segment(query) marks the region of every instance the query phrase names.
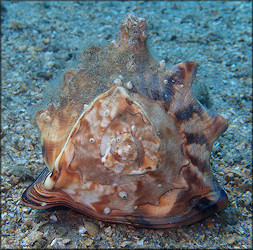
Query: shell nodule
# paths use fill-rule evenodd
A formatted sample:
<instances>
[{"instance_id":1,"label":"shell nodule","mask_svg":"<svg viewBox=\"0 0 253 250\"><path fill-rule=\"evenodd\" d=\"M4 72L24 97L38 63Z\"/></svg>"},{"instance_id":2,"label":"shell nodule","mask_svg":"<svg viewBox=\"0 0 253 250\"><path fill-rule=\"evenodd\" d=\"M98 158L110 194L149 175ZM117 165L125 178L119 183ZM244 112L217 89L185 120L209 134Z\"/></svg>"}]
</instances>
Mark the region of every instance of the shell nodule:
<instances>
[{"instance_id":1,"label":"shell nodule","mask_svg":"<svg viewBox=\"0 0 253 250\"><path fill-rule=\"evenodd\" d=\"M122 23L118 37L105 48L93 47L82 53L82 58L75 69L68 70L65 75L57 104L51 104L48 109L39 111L36 118L40 131L44 159L47 167L34 183L23 193L22 202L33 208L42 209L61 205L69 207L100 220L153 228L163 228L190 224L224 208L227 202L227 196L214 177L209 164L210 153L215 140L227 129L227 122L223 117L207 110L197 101L192 92L192 86L196 73L196 64L192 62L183 62L167 70L164 61L156 61L149 52L147 44L147 26L145 20L130 13Z\"/></svg>"}]
</instances>

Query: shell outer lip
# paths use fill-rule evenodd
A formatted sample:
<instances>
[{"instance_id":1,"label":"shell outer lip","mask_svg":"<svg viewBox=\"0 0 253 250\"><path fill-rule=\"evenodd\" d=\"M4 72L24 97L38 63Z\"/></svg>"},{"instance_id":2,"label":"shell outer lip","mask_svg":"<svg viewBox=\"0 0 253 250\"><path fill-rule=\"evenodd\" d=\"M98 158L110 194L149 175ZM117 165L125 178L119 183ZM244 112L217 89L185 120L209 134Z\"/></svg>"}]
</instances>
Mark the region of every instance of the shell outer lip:
<instances>
[{"instance_id":1,"label":"shell outer lip","mask_svg":"<svg viewBox=\"0 0 253 250\"><path fill-rule=\"evenodd\" d=\"M131 225L137 227L159 229L179 226L182 225L190 225L207 217L223 209L227 205L228 199L226 192L221 188L219 184L215 181L215 191L219 197L217 201L212 202L205 198L200 199L194 207L192 208L190 213L184 215L184 217L166 218L160 218L156 223L155 221L156 219L152 217L149 219L135 215L123 216L116 217L104 216L99 215L88 210L85 211L81 208L72 206L70 201L65 203L60 201L44 206L40 205L42 204L38 199L38 203L35 203L36 199L30 199L30 192L32 188L36 193L36 189L34 187L35 184L42 184L50 172L47 167L39 176L35 182L29 186L23 194L21 199L24 204L30 207L38 209L45 209L50 207L63 206L68 207L93 218L98 220L115 223L121 223Z\"/></svg>"},{"instance_id":2,"label":"shell outer lip","mask_svg":"<svg viewBox=\"0 0 253 250\"><path fill-rule=\"evenodd\" d=\"M31 207L35 206L37 209L38 205L34 203L34 201L30 199L30 193L29 195L30 190L34 187L34 185L39 183L45 180L47 176L51 173L48 168L45 168L35 181L35 182L28 186L28 187L23 194L21 198L21 201L25 204Z\"/></svg>"}]
</instances>

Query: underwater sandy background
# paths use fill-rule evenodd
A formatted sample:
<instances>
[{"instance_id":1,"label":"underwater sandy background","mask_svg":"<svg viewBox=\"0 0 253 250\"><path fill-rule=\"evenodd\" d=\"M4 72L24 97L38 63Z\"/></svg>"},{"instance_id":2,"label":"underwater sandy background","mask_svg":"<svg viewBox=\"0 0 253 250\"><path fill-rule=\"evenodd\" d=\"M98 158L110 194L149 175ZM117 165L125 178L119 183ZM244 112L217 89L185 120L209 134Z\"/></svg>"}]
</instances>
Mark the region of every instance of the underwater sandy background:
<instances>
[{"instance_id":1,"label":"underwater sandy background","mask_svg":"<svg viewBox=\"0 0 253 250\"><path fill-rule=\"evenodd\" d=\"M241 2L237 1L227 2L205 1L193 2L147 2L141 1L109 2L84 2L80 1L68 2L13 2L1 1L2 30L1 45L2 88L1 97L1 219L1 248L121 248L244 248L252 248L252 157L251 152L252 134L252 105L251 101L252 89L252 5L250 1ZM195 85L201 102L214 111L222 115L228 120L229 128L214 144L211 161L214 174L229 196L229 204L223 211L193 225L162 230L142 229L122 225L100 222L67 208L55 208L38 211L25 206L21 203L20 198L23 192L38 176L45 167L43 162L38 129L31 118L32 111L41 101L46 85L54 75L61 74L65 64L74 57L76 52L90 44L105 44L114 37L121 21L129 11L133 11L140 17L147 19L149 38L149 45L152 53L158 60L165 59L167 67L183 61L190 60L197 62L198 70Z\"/></svg>"}]
</instances>

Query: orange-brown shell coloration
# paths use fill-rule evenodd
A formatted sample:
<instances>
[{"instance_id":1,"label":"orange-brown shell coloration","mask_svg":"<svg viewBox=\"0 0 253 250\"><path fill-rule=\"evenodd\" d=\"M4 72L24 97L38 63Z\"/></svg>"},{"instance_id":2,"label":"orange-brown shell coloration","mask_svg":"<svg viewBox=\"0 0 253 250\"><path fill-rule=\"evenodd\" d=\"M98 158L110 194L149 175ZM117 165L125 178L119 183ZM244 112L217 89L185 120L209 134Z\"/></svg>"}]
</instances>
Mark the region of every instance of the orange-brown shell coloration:
<instances>
[{"instance_id":1,"label":"orange-brown shell coloration","mask_svg":"<svg viewBox=\"0 0 253 250\"><path fill-rule=\"evenodd\" d=\"M94 46L82 53L82 60L76 67L67 71L64 76L61 95L58 105L52 104L48 108L37 113L36 119L41 132L43 155L48 168L40 176L23 194L22 201L32 208L43 209L60 205L67 206L100 220L154 228L164 228L179 225L190 224L224 208L227 202L227 196L215 179L209 164L210 153L214 142L227 128L227 122L223 117L207 110L197 101L192 92L192 85L196 72L196 64L192 62L183 62L167 70L164 61L158 62L150 54L147 45L147 26L145 20L130 13L122 23L120 32L107 48L103 49Z\"/></svg>"}]
</instances>

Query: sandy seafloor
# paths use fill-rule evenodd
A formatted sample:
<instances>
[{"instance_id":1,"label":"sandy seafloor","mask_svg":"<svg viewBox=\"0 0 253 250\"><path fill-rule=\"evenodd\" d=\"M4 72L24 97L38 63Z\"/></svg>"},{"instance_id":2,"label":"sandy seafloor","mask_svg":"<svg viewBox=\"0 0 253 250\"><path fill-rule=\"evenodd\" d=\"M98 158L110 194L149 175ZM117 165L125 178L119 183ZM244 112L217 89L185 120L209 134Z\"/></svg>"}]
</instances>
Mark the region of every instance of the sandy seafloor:
<instances>
[{"instance_id":1,"label":"sandy seafloor","mask_svg":"<svg viewBox=\"0 0 253 250\"><path fill-rule=\"evenodd\" d=\"M13 2L2 1L1 17L2 36L1 61L2 65L1 142L2 149L1 168L1 248L121 248L244 248L252 248L252 157L251 153L252 111L251 95L252 79L252 3L235 1L229 2L204 1L196 2L134 2L84 2L80 1L68 2ZM224 210L204 220L191 225L159 230L146 229L100 222L67 208L54 208L38 211L25 206L21 203L20 198L23 192L36 178L45 167L43 163L39 131L30 118L31 107L39 103L46 85L54 75L60 72L77 50L92 43L105 44L114 37L121 20L129 11L133 11L140 17L146 18L148 24L149 44L153 55L159 60L164 59L167 66L190 60L197 62L198 70L195 86L202 86L202 97L198 94L202 102L227 119L229 124L228 130L215 142L210 161L215 176L228 194L229 203Z\"/></svg>"}]
</instances>

